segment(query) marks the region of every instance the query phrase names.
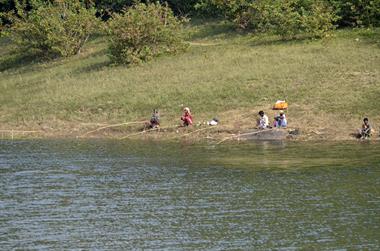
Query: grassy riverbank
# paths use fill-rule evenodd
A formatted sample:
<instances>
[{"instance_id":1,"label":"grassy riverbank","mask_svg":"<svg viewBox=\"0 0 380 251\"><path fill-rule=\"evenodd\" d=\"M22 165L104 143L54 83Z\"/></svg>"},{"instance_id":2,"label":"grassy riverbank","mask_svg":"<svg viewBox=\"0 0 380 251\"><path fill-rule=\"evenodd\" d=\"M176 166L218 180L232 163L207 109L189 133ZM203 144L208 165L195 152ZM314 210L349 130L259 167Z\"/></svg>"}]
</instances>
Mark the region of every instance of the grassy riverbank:
<instances>
[{"instance_id":1,"label":"grassy riverbank","mask_svg":"<svg viewBox=\"0 0 380 251\"><path fill-rule=\"evenodd\" d=\"M217 22L202 22L188 27L190 47L185 53L172 56L162 56L149 63L137 67L112 66L106 54L106 39L100 36L88 43L82 54L72 58L47 62L36 62L33 57L22 57L12 52L11 45L5 41L1 41L0 64L0 129L31 130L42 130L44 135L79 135L103 125L143 120L148 119L153 108L160 108L163 126L171 127L177 124L183 106L191 107L197 123L216 117L220 118L222 127L226 130L238 131L253 127L257 111L263 109L269 112L270 118L274 113L269 109L277 99L287 100L290 105L288 116L290 126L317 137L345 139L359 126L363 117L368 116L376 129L380 126L379 102L380 98L380 30L340 30L335 32L333 37L322 40L278 41L276 37L265 35L242 34L235 32L229 24ZM137 130L138 126L121 129L120 134Z\"/></svg>"}]
</instances>

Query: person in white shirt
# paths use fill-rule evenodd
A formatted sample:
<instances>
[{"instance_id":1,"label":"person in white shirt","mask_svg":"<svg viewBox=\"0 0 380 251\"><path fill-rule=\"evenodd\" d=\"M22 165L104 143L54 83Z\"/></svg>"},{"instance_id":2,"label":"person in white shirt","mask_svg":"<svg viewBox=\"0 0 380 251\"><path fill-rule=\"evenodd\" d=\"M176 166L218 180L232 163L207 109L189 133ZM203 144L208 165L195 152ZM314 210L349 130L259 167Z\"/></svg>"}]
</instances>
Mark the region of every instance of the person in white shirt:
<instances>
[{"instance_id":1,"label":"person in white shirt","mask_svg":"<svg viewBox=\"0 0 380 251\"><path fill-rule=\"evenodd\" d=\"M287 126L287 120L285 115L283 111L280 111L280 123L281 121L280 125L281 127L286 128Z\"/></svg>"},{"instance_id":2,"label":"person in white shirt","mask_svg":"<svg viewBox=\"0 0 380 251\"><path fill-rule=\"evenodd\" d=\"M258 128L260 129L264 129L268 128L269 124L269 120L267 116L268 115L265 115L263 111L259 111L259 113L258 113L260 117L258 123Z\"/></svg>"}]
</instances>

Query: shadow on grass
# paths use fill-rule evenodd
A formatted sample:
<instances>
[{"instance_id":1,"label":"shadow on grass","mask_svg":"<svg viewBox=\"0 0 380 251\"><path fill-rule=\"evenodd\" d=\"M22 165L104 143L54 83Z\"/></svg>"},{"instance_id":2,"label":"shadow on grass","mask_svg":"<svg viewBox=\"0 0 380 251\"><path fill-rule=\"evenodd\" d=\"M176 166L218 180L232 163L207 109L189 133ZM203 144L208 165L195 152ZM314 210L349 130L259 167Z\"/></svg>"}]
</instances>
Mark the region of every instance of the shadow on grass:
<instances>
[{"instance_id":1,"label":"shadow on grass","mask_svg":"<svg viewBox=\"0 0 380 251\"><path fill-rule=\"evenodd\" d=\"M107 67L111 66L112 63L111 60L108 60L104 61L96 63L83 67L80 68L74 71L74 74L78 74L93 73L101 70Z\"/></svg>"},{"instance_id":2,"label":"shadow on grass","mask_svg":"<svg viewBox=\"0 0 380 251\"><path fill-rule=\"evenodd\" d=\"M88 52L85 50L80 54L78 54L71 57L76 59L81 60L93 58L104 56L108 54L108 50L105 48L103 49L99 49L94 51Z\"/></svg>"},{"instance_id":3,"label":"shadow on grass","mask_svg":"<svg viewBox=\"0 0 380 251\"><path fill-rule=\"evenodd\" d=\"M358 32L359 37L365 42L369 44L376 44L379 48L380 46L380 28L375 28L373 29L368 29L362 30Z\"/></svg>"},{"instance_id":4,"label":"shadow on grass","mask_svg":"<svg viewBox=\"0 0 380 251\"><path fill-rule=\"evenodd\" d=\"M235 38L241 36L251 36L252 38L249 43L252 46L270 45L291 44L297 44L312 41L314 40L310 36L303 34L298 34L295 38L289 39L285 39L278 35L274 35L269 33L257 33L250 31L241 30L237 29L235 25L231 22L223 20L206 20L196 19L191 21L191 25L192 27L189 32L189 40L208 39L230 39Z\"/></svg>"},{"instance_id":5,"label":"shadow on grass","mask_svg":"<svg viewBox=\"0 0 380 251\"><path fill-rule=\"evenodd\" d=\"M251 46L274 45L287 45L305 43L318 40L329 41L329 38L313 38L305 34L301 34L296 37L292 39L284 39L277 35L267 34L263 33L263 34L256 33L258 34L253 33L253 38L251 41ZM374 28L370 29L357 29L359 30L351 29L347 29L337 30L333 37L339 37L351 39L359 39L368 44L375 44L380 47L380 28Z\"/></svg>"},{"instance_id":6,"label":"shadow on grass","mask_svg":"<svg viewBox=\"0 0 380 251\"><path fill-rule=\"evenodd\" d=\"M313 39L309 37L305 36L301 36L290 39L285 39L280 36L276 35L262 33L262 34L258 33L254 33L252 34L253 38L250 42L251 47L252 46L262 46L269 45L267 46L278 45L286 45L297 44L306 43L312 41L313 41Z\"/></svg>"},{"instance_id":7,"label":"shadow on grass","mask_svg":"<svg viewBox=\"0 0 380 251\"><path fill-rule=\"evenodd\" d=\"M41 58L41 54L35 53L21 53L12 51L5 55L0 58L0 72L11 70L22 69L23 67L23 72L31 71L34 67L26 67L37 63L46 62L52 59Z\"/></svg>"},{"instance_id":8,"label":"shadow on grass","mask_svg":"<svg viewBox=\"0 0 380 251\"><path fill-rule=\"evenodd\" d=\"M57 64L45 64L47 63L55 62L66 63L69 59L71 63L77 61L81 61L92 58L102 56L106 54L106 50L102 49L94 52L86 53L75 55L69 58L63 58L48 56L38 52L28 52L10 51L6 54L0 57L0 72L8 71L8 70L12 71L16 70L21 73L24 73L36 70L39 66L39 64L44 64L44 69L53 67ZM105 62L96 64L95 69L96 70L102 67L111 64L108 62ZM93 68L89 66L84 68ZM85 71L91 71L89 70L82 70Z\"/></svg>"},{"instance_id":9,"label":"shadow on grass","mask_svg":"<svg viewBox=\"0 0 380 251\"><path fill-rule=\"evenodd\" d=\"M191 40L203 39L208 38L206 39L221 38L231 38L236 36L240 34L236 29L236 27L232 23L224 21L214 20L209 21L199 20L197 19L191 22L191 23L193 27L190 31L189 38Z\"/></svg>"}]
</instances>

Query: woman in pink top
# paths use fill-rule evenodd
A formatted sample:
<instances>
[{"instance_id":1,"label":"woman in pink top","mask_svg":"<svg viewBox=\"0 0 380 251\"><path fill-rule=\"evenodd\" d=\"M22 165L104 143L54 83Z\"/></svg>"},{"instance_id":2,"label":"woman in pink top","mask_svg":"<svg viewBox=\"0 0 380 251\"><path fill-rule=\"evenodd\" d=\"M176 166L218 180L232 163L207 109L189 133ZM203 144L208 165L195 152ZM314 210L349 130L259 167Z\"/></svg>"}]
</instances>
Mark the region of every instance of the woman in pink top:
<instances>
[{"instance_id":1,"label":"woman in pink top","mask_svg":"<svg viewBox=\"0 0 380 251\"><path fill-rule=\"evenodd\" d=\"M183 121L183 126L188 126L193 124L193 119L189 108L187 107L185 107L183 111L184 111L184 113L182 117L181 116L181 120Z\"/></svg>"}]
</instances>

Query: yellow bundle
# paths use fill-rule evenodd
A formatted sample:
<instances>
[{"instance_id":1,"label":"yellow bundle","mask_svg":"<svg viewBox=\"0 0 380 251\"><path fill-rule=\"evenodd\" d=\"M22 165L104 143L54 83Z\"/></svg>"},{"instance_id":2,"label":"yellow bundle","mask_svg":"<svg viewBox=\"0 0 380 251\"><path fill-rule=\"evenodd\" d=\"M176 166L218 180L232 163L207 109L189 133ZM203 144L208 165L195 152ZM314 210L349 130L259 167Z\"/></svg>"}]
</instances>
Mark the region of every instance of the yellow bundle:
<instances>
[{"instance_id":1,"label":"yellow bundle","mask_svg":"<svg viewBox=\"0 0 380 251\"><path fill-rule=\"evenodd\" d=\"M288 107L288 103L284 101L279 100L274 104L273 109L274 110L286 110Z\"/></svg>"}]
</instances>

